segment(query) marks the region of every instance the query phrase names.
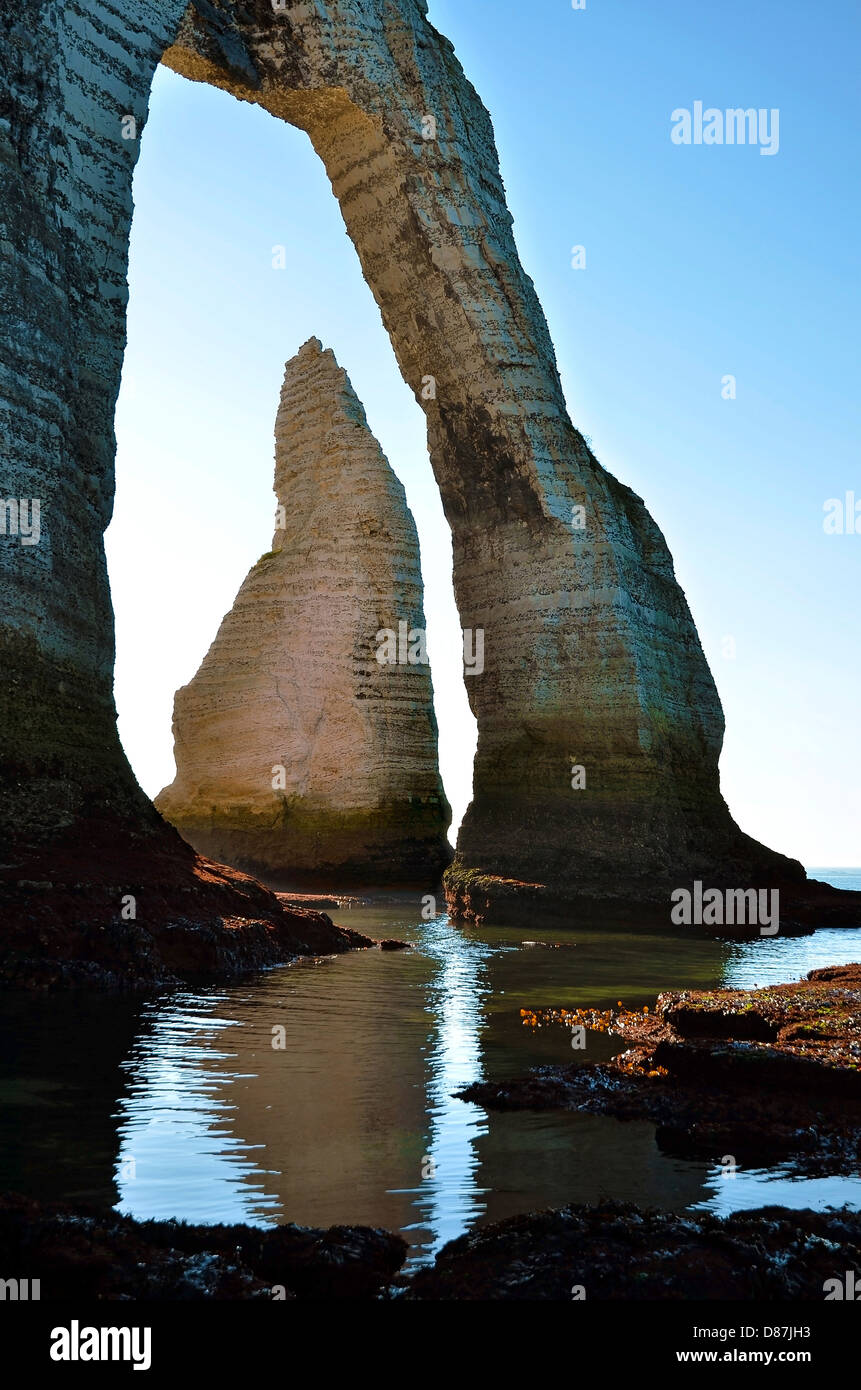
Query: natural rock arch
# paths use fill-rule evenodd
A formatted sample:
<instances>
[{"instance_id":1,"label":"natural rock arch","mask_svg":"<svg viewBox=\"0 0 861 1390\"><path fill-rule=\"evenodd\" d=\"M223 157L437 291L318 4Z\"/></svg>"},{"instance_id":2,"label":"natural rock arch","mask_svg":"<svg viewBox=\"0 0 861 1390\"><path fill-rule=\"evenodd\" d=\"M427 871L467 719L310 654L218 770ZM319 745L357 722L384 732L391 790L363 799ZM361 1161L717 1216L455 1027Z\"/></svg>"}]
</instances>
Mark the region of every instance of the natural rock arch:
<instances>
[{"instance_id":1,"label":"natural rock arch","mask_svg":"<svg viewBox=\"0 0 861 1390\"><path fill-rule=\"evenodd\" d=\"M124 113L143 121L151 78L159 59L191 79L212 83L306 130L326 167L405 378L416 392L432 376L436 394L426 405L431 458L454 539L455 592L464 627L485 629L486 672L467 684L479 731L474 800L462 828L449 888L456 907L468 913L506 891L505 878L541 885L538 895L650 898L696 873L729 883L782 879L802 890L803 869L741 835L720 795L717 763L724 728L719 700L663 538L638 497L602 469L568 418L546 321L516 252L489 118L449 44L428 22L424 0L215 0L151 1L23 0L16 17L0 20L15 67L1 150L10 196L3 235L13 249L6 335L18 354L3 395L13 469L8 491L43 498L47 546L2 558L12 596L4 622L3 657L12 677L3 714L13 788L4 819L15 846L15 872L59 838L110 845L125 834L171 857L175 846L135 783L117 739L111 690L112 626L101 536L112 501L113 424L124 336L125 276L135 142L120 138ZM571 789L572 760L587 768L586 790ZM574 506L585 507L585 530L571 530Z\"/></svg>"}]
</instances>

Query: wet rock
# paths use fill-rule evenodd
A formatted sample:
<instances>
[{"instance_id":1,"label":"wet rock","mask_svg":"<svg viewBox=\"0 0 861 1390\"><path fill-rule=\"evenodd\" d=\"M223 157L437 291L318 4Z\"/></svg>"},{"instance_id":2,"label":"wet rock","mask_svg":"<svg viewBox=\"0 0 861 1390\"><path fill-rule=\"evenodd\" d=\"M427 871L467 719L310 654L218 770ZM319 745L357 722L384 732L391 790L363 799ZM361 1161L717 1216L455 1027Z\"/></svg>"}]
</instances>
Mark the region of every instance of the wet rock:
<instances>
[{"instance_id":1,"label":"wet rock","mask_svg":"<svg viewBox=\"0 0 861 1390\"><path fill-rule=\"evenodd\" d=\"M407 1245L400 1237L376 1228L339 1226L323 1230L288 1224L269 1231L243 1225L196 1226L174 1221L138 1221L116 1214L39 1203L20 1195L0 1195L0 1262L5 1270L15 1270L17 1278L39 1278L41 1300L206 1300L291 1298L336 1300L373 1298L391 1283L406 1257Z\"/></svg>"},{"instance_id":2,"label":"wet rock","mask_svg":"<svg viewBox=\"0 0 861 1390\"><path fill-rule=\"evenodd\" d=\"M73 988L142 989L215 975L229 976L285 963L300 956L330 955L372 943L357 933L344 933L325 913L286 905L261 884L239 871L204 860L165 826L174 841L170 855L157 851L158 841L144 841L131 853L121 840L101 855L87 856L83 863L73 843L64 854L56 844L50 854L56 876L49 889L21 881L3 887L0 926L0 984L17 988L54 989Z\"/></svg>"},{"instance_id":3,"label":"wet rock","mask_svg":"<svg viewBox=\"0 0 861 1390\"><path fill-rule=\"evenodd\" d=\"M325 911L338 910L351 910L355 907L369 906L369 900L348 895L329 896L322 894L289 892L276 894L281 902L290 907L297 907L308 908Z\"/></svg>"},{"instance_id":4,"label":"wet rock","mask_svg":"<svg viewBox=\"0 0 861 1390\"><path fill-rule=\"evenodd\" d=\"M682 1215L641 1209L628 1204L605 1202L596 1207L574 1206L516 1217L478 1229L443 1247L432 1268L417 1272L405 1297L411 1300L550 1300L571 1302L572 1297L594 1300L823 1300L828 1279L844 1280L846 1269L857 1268L861 1252L861 1214L846 1209L822 1213L767 1207L721 1219L697 1212Z\"/></svg>"},{"instance_id":5,"label":"wet rock","mask_svg":"<svg viewBox=\"0 0 861 1390\"><path fill-rule=\"evenodd\" d=\"M618 1037L627 1047L608 1063L542 1067L503 1083L479 1082L459 1092L460 1097L491 1109L569 1109L608 1115L623 1120L648 1119L656 1123L658 1142L669 1152L717 1161L730 1152L742 1167L781 1162L806 1175L855 1172L861 1152L861 966L854 964L810 973L805 981L752 991L730 990L672 992L659 996L655 1012L542 1010L550 1020L596 1027Z\"/></svg>"},{"instance_id":6,"label":"wet rock","mask_svg":"<svg viewBox=\"0 0 861 1390\"><path fill-rule=\"evenodd\" d=\"M810 972L805 980L752 991L731 990L667 992L658 997L656 1012L664 1028L650 1037L656 1064L679 1076L697 1074L730 1082L744 1077L761 1078L771 1085L861 1098L861 964ZM637 1041L635 1024L626 1035Z\"/></svg>"}]
</instances>

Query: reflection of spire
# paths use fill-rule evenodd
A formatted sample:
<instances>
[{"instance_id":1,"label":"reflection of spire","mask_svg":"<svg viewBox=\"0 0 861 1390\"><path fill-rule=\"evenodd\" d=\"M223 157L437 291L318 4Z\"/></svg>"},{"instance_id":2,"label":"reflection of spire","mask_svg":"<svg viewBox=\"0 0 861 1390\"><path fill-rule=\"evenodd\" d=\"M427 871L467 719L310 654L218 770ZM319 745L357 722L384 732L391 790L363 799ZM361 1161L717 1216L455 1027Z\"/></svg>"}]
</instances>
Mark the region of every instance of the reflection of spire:
<instances>
[{"instance_id":1,"label":"reflection of spire","mask_svg":"<svg viewBox=\"0 0 861 1390\"><path fill-rule=\"evenodd\" d=\"M428 924L417 944L421 952L437 962L439 969L427 986L427 1007L436 1027L427 1063L427 1108L430 1121L427 1176L416 1191L416 1206L424 1213L420 1226L429 1232L429 1239L414 1249L420 1258L409 1263L423 1263L446 1243L467 1231L485 1212L484 1190L476 1182L480 1162L475 1142L488 1131L483 1109L453 1098L454 1091L482 1078L480 1033L484 1022L481 1000L490 991L483 974L486 960L494 950L450 927L447 915Z\"/></svg>"}]
</instances>

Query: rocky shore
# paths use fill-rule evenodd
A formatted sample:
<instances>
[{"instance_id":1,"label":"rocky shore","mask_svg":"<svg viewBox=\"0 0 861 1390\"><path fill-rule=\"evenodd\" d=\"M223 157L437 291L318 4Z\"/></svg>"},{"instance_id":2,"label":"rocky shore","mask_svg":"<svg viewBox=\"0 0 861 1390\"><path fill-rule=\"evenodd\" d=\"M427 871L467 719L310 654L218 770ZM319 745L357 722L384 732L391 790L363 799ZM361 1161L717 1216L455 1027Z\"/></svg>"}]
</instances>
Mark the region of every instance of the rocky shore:
<instances>
[{"instance_id":1,"label":"rocky shore","mask_svg":"<svg viewBox=\"0 0 861 1390\"><path fill-rule=\"evenodd\" d=\"M119 836L108 844L96 824L86 849L60 841L0 875L0 986L40 990L73 988L126 989L156 988L208 976L228 977L281 964L301 956L331 955L374 944L362 934L336 926L325 912L283 900L247 874L197 855L172 828L160 821L158 833L135 840Z\"/></svg>"},{"instance_id":2,"label":"rocky shore","mask_svg":"<svg viewBox=\"0 0 861 1390\"><path fill-rule=\"evenodd\" d=\"M856 1171L861 1150L861 964L816 969L803 981L757 990L682 991L660 994L653 1010L543 1010L540 1015L523 1010L525 1027L540 1019L607 1032L629 1045L609 1062L540 1067L512 1081L477 1083L458 1094L489 1109L571 1109L629 1120L651 1120L656 1126L659 1146L684 1157L711 1157L716 1163L729 1154L740 1167L780 1162L807 1176Z\"/></svg>"},{"instance_id":3,"label":"rocky shore","mask_svg":"<svg viewBox=\"0 0 861 1390\"><path fill-rule=\"evenodd\" d=\"M444 879L448 912L455 921L480 925L484 923L521 925L525 922L568 928L602 925L665 930L671 924L671 892L681 884L654 876L635 885L622 879L591 881L584 879L568 890L561 890L550 881L533 882L465 869L457 861L447 869ZM818 928L861 928L861 892L837 888L819 880L807 879L798 864L794 875L768 869L756 881L780 892L780 936L810 935ZM751 881L749 864L734 868L729 860L723 870L711 872L709 886L729 889ZM693 928L709 935L736 939L755 938L760 935L758 924L726 924Z\"/></svg>"},{"instance_id":4,"label":"rocky shore","mask_svg":"<svg viewBox=\"0 0 861 1390\"><path fill-rule=\"evenodd\" d=\"M722 1219L704 1213L645 1211L629 1204L606 1202L594 1207L576 1206L511 1218L476 1230L444 1246L433 1266L417 1272L406 1295L407 1299L475 1301L498 1300L775 1300L823 1300L831 1280L843 1281L845 1269L857 1268L861 1247L861 1215L846 1210L823 1213L768 1207Z\"/></svg>"},{"instance_id":5,"label":"rocky shore","mask_svg":"<svg viewBox=\"0 0 861 1390\"><path fill-rule=\"evenodd\" d=\"M820 1213L770 1207L721 1219L702 1213L673 1214L612 1202L528 1214L479 1228L443 1247L434 1264L409 1277L399 1274L408 1252L403 1238L381 1229L341 1226L323 1230L287 1224L268 1231L243 1225L195 1226L173 1221L139 1222L111 1211L97 1212L40 1204L19 1195L0 1196L0 1259L21 1280L38 1280L40 1301L341 1300L404 1297L409 1301L483 1300L821 1300L861 1259L861 1215L845 1210Z\"/></svg>"},{"instance_id":6,"label":"rocky shore","mask_svg":"<svg viewBox=\"0 0 861 1390\"><path fill-rule=\"evenodd\" d=\"M39 1203L18 1195L0 1195L0 1252L4 1269L17 1271L17 1279L39 1279L41 1300L136 1299L156 1300L313 1298L328 1299L372 1297L391 1282L408 1253L405 1240L388 1232L365 1227L306 1228L290 1224L268 1230L242 1225L195 1226L171 1221L139 1222L111 1211L99 1212Z\"/></svg>"}]
</instances>

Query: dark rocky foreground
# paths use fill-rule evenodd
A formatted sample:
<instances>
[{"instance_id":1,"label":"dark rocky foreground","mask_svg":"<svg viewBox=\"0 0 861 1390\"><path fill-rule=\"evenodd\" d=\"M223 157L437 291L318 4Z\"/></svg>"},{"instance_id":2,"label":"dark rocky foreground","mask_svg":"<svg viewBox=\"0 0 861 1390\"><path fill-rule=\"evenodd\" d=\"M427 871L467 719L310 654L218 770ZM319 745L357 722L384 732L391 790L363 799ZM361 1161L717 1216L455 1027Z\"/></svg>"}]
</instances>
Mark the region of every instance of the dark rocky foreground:
<instances>
[{"instance_id":1,"label":"dark rocky foreground","mask_svg":"<svg viewBox=\"0 0 861 1390\"><path fill-rule=\"evenodd\" d=\"M541 1067L505 1083L477 1083L458 1094L490 1109L571 1109L629 1120L649 1119L657 1126L657 1141L664 1152L719 1161L727 1153L742 1167L782 1162L805 1176L857 1171L861 1154L861 964L816 969L803 981L754 991L730 990L670 992L659 996L654 1013L545 1010L560 1022L606 1030L632 1045L608 1063ZM537 1016L524 1011L527 1026Z\"/></svg>"},{"instance_id":2,"label":"dark rocky foreground","mask_svg":"<svg viewBox=\"0 0 861 1390\"><path fill-rule=\"evenodd\" d=\"M861 1249L861 1215L846 1210L823 1213L768 1207L722 1220L708 1215L644 1211L630 1204L607 1202L595 1207L577 1206L512 1218L463 1236L442 1249L433 1268L417 1272L406 1295L407 1299L436 1300L710 1300L823 1300L828 1279L843 1279L845 1270L856 1268Z\"/></svg>"},{"instance_id":3,"label":"dark rocky foreground","mask_svg":"<svg viewBox=\"0 0 861 1390\"><path fill-rule=\"evenodd\" d=\"M57 1205L42 1205L19 1195L0 1196L0 1253L3 1269L16 1271L16 1278L40 1279L40 1299L147 1299L158 1300L312 1298L330 1299L371 1297L390 1283L406 1257L407 1247L403 1239L386 1231L364 1227L332 1227L326 1231L289 1224L266 1231L245 1225L197 1226L161 1221L138 1222L112 1212L80 1211Z\"/></svg>"},{"instance_id":4,"label":"dark rocky foreground","mask_svg":"<svg viewBox=\"0 0 861 1390\"><path fill-rule=\"evenodd\" d=\"M96 1213L42 1205L17 1195L0 1197L0 1262L20 1279L39 1279L41 1301L134 1300L331 1300L394 1297L399 1290L407 1300L552 1300L711 1299L822 1300L828 1279L843 1280L845 1270L861 1268L861 1215L846 1210L823 1213L767 1208L722 1220L703 1214L678 1215L609 1202L595 1207L577 1206L516 1217L480 1229L445 1246L434 1265L408 1280L398 1275L407 1253L406 1242L385 1230L338 1226L325 1230L286 1225L267 1232L243 1225L199 1227L173 1222L137 1222L112 1212Z\"/></svg>"}]
</instances>

